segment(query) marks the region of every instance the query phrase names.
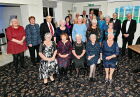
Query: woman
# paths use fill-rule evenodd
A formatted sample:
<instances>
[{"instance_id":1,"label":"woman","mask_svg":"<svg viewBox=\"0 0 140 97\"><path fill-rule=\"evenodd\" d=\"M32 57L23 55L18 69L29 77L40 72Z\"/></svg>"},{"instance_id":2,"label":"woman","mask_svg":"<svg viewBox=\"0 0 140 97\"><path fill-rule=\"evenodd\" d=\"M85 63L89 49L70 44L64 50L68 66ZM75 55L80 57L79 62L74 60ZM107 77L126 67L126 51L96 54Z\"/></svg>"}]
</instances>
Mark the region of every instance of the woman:
<instances>
[{"instance_id":1,"label":"woman","mask_svg":"<svg viewBox=\"0 0 140 97\"><path fill-rule=\"evenodd\" d=\"M76 36L75 38L76 34L78 34L82 35L82 42L86 42L86 32L87 28L85 23L84 25L82 22L83 20L82 16L79 16L78 19L78 24L74 24L72 32L72 38L75 43L76 39Z\"/></svg>"},{"instance_id":2,"label":"woman","mask_svg":"<svg viewBox=\"0 0 140 97\"><path fill-rule=\"evenodd\" d=\"M110 16L106 16L105 19L105 24L103 28L104 28L104 32L105 31L109 28L108 27L110 20Z\"/></svg>"},{"instance_id":3,"label":"woman","mask_svg":"<svg viewBox=\"0 0 140 97\"><path fill-rule=\"evenodd\" d=\"M86 51L85 50L85 46L83 42L82 41L82 36L77 34L76 37L76 41L73 45L73 50L72 51L74 58L73 57L73 62L75 66L76 70L77 74L76 72L76 77L80 76L79 75L79 70L80 68L84 68L84 64L85 58L84 56Z\"/></svg>"},{"instance_id":4,"label":"woman","mask_svg":"<svg viewBox=\"0 0 140 97\"><path fill-rule=\"evenodd\" d=\"M99 20L98 21L98 25L101 31L104 31L104 27L106 23L104 19L104 17L105 16L101 15Z\"/></svg>"},{"instance_id":5,"label":"woman","mask_svg":"<svg viewBox=\"0 0 140 97\"><path fill-rule=\"evenodd\" d=\"M99 42L102 42L102 33L98 27L97 24L97 20L95 19L92 20L92 25L89 27L86 33L87 40L89 40L89 38L91 34L95 34L97 39L95 39Z\"/></svg>"},{"instance_id":6,"label":"woman","mask_svg":"<svg viewBox=\"0 0 140 97\"><path fill-rule=\"evenodd\" d=\"M116 30L113 29L113 22L109 22L108 28L106 32L105 30L105 40L107 40L108 33L109 34L111 33L114 34L115 37L116 33Z\"/></svg>"},{"instance_id":7,"label":"woman","mask_svg":"<svg viewBox=\"0 0 140 97\"><path fill-rule=\"evenodd\" d=\"M103 62L105 70L106 75L105 79L105 83L109 83L108 82L112 83L113 79L112 81L112 76L116 67L117 59L118 54L119 56L119 48L117 42L114 42L114 36L111 32L109 35L108 33L108 38L106 42L105 40L102 44L102 54Z\"/></svg>"},{"instance_id":8,"label":"woman","mask_svg":"<svg viewBox=\"0 0 140 97\"><path fill-rule=\"evenodd\" d=\"M36 63L39 63L40 59L39 54L39 48L41 41L40 30L39 25L35 23L35 17L34 16L30 16L29 19L30 24L27 25L25 30L26 32L26 39L27 45L29 49L31 60L34 66ZM37 62L35 60L35 50L37 54Z\"/></svg>"},{"instance_id":9,"label":"woman","mask_svg":"<svg viewBox=\"0 0 140 97\"><path fill-rule=\"evenodd\" d=\"M91 34L89 38L90 39L87 44L86 47L87 61L87 65L90 66L90 71L89 75L90 81L95 81L95 77L96 65L98 61L98 60L100 57L101 48L99 43L96 42L96 35L95 34Z\"/></svg>"},{"instance_id":10,"label":"woman","mask_svg":"<svg viewBox=\"0 0 140 97\"><path fill-rule=\"evenodd\" d=\"M26 36L25 35L25 31L23 27L19 25L19 21L16 19L12 19L10 23L10 26L7 28L6 33L8 41L7 48L7 52L8 54L12 54L13 55L13 59L14 65L16 69L16 73L19 73L20 69L19 68L19 63L24 69L24 51L27 49L25 40Z\"/></svg>"},{"instance_id":11,"label":"woman","mask_svg":"<svg viewBox=\"0 0 140 97\"><path fill-rule=\"evenodd\" d=\"M52 82L56 81L55 80L53 76L54 74L58 72L58 68L56 58L55 59L57 52L57 51L56 47L55 42L51 41L52 37L52 34L50 33L46 33L44 37L45 40L44 41L40 46L39 51L39 55L41 58L39 70L39 75L40 79L43 78L44 80L44 84L47 85L48 83L48 79L49 77Z\"/></svg>"},{"instance_id":12,"label":"woman","mask_svg":"<svg viewBox=\"0 0 140 97\"><path fill-rule=\"evenodd\" d=\"M60 27L57 27L54 37L54 41L57 43L62 39L60 37L62 33L67 33L69 35L69 39L71 42L72 38L71 40L71 34L68 28L65 26L66 24L65 20L61 20L60 23Z\"/></svg>"},{"instance_id":13,"label":"woman","mask_svg":"<svg viewBox=\"0 0 140 97\"><path fill-rule=\"evenodd\" d=\"M57 52L58 56L57 57L59 69L60 77L59 75L59 79L63 73L64 74L67 80L67 72L69 65L70 67L71 57L72 45L70 41L68 39L68 35L65 33L64 33L62 34L61 34L60 38L61 36L61 41L58 42L57 46L58 54Z\"/></svg>"},{"instance_id":14,"label":"woman","mask_svg":"<svg viewBox=\"0 0 140 97\"><path fill-rule=\"evenodd\" d=\"M66 16L65 19L66 23L65 25L69 30L71 34L72 32L72 30L73 26L70 21L70 17L68 16Z\"/></svg>"}]
</instances>

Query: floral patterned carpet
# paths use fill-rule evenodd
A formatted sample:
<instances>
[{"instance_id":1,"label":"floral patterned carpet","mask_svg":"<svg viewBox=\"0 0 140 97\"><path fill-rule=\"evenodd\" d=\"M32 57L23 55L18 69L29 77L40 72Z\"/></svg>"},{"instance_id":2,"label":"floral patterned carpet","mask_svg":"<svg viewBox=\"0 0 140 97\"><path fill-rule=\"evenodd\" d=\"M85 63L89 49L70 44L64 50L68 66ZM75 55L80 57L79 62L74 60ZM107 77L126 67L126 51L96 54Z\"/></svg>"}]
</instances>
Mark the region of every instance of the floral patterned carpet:
<instances>
[{"instance_id":1,"label":"floral patterned carpet","mask_svg":"<svg viewBox=\"0 0 140 97\"><path fill-rule=\"evenodd\" d=\"M129 60L128 60L127 56L121 57L119 57L118 67L114 75L114 80L112 85L105 84L104 81L105 72L104 71L101 67L103 66L98 64L96 72L96 81L92 82L89 82L88 76L88 72L83 72L87 70L87 68L84 69L80 71L80 75L79 77L75 77L76 74L74 69L72 72L72 75L69 71L68 75L68 79L66 80L64 76L60 82L56 76L56 81L53 83L49 83L47 86L43 84L43 80L40 80L38 75L38 71L39 65L37 66L33 66L30 61L29 57L25 57L26 64L27 68L26 69L22 69L18 75L15 73L15 69L13 65L13 63L6 64L5 66L0 67L0 97L140 97L140 73L133 73L133 70L137 68L136 65L140 64L140 59L138 55L136 54L131 61Z\"/></svg>"}]
</instances>

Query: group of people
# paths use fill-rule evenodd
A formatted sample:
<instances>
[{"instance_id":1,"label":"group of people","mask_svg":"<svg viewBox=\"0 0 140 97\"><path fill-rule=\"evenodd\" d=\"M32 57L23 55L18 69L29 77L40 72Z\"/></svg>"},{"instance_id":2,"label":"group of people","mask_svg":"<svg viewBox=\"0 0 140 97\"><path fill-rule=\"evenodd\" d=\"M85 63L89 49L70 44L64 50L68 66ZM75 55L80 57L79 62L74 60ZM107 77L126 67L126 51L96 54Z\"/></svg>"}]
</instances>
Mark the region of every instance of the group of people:
<instances>
[{"instance_id":1,"label":"group of people","mask_svg":"<svg viewBox=\"0 0 140 97\"><path fill-rule=\"evenodd\" d=\"M58 27L53 23L51 15L46 17L46 21L39 26L35 21L35 17L30 15L29 19L29 23L25 29L19 25L19 21L16 19L12 19L9 26L6 30L7 40L8 38L7 53L13 54L13 62L16 69L16 73L19 73L20 67L25 68L24 61L24 51L28 48L30 53L31 61L34 65L39 64L39 77L44 79L44 84L48 84L48 78L53 82L55 81L54 74L57 74L60 81L63 76L68 79L67 75L68 69L73 63L76 70L76 77L78 77L80 68L84 68L84 66L90 66L89 79L91 81L95 80L95 76L96 66L98 64L98 60L102 59L106 74L105 79L105 83L112 83L112 78L115 68L116 68L117 58L119 54L119 48L117 43L117 39L121 29L122 33L123 43L122 51L123 51L122 55L125 55L126 44L131 45L134 38L134 34L136 30L136 21L132 19L132 15L128 13L127 17L128 19L124 21L121 28L121 21L117 17L117 13L113 13L113 19L108 16L104 17L102 14L102 11L99 11L99 16L97 17L92 9L90 13L91 14L87 15L85 10L82 15L76 14L76 18L73 20L71 15L66 16L65 20L61 20ZM133 58L130 50L129 53L129 58ZM37 54L37 61L35 55L35 51Z\"/></svg>"}]
</instances>

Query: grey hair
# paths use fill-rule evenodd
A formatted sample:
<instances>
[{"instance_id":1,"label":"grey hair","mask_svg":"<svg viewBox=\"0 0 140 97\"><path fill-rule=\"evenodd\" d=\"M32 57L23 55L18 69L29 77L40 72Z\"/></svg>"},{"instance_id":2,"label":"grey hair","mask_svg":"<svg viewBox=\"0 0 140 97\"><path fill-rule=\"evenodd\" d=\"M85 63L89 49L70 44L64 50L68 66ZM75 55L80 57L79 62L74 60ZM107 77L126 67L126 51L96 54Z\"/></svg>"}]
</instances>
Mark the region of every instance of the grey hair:
<instances>
[{"instance_id":1,"label":"grey hair","mask_svg":"<svg viewBox=\"0 0 140 97\"><path fill-rule=\"evenodd\" d=\"M83 17L81 16L79 16L78 19L83 19Z\"/></svg>"},{"instance_id":2,"label":"grey hair","mask_svg":"<svg viewBox=\"0 0 140 97\"><path fill-rule=\"evenodd\" d=\"M108 15L104 17L106 18L104 19L108 18L112 18Z\"/></svg>"},{"instance_id":3,"label":"grey hair","mask_svg":"<svg viewBox=\"0 0 140 97\"><path fill-rule=\"evenodd\" d=\"M76 37L78 37L82 38L82 35L80 34L76 34L75 38Z\"/></svg>"},{"instance_id":4,"label":"grey hair","mask_svg":"<svg viewBox=\"0 0 140 97\"><path fill-rule=\"evenodd\" d=\"M92 22L92 23L96 23L97 25L97 19L93 19Z\"/></svg>"},{"instance_id":5,"label":"grey hair","mask_svg":"<svg viewBox=\"0 0 140 97\"><path fill-rule=\"evenodd\" d=\"M18 25L20 25L18 19L14 18L10 20L10 24L8 25L12 26L14 20L15 22L15 19L18 23Z\"/></svg>"},{"instance_id":6,"label":"grey hair","mask_svg":"<svg viewBox=\"0 0 140 97\"><path fill-rule=\"evenodd\" d=\"M45 38L49 36L53 37L51 36L53 35L49 32L48 32L44 35L44 39Z\"/></svg>"},{"instance_id":7,"label":"grey hair","mask_svg":"<svg viewBox=\"0 0 140 97\"><path fill-rule=\"evenodd\" d=\"M96 38L96 35L95 34L91 34L89 38L92 38L90 37L95 36Z\"/></svg>"}]
</instances>

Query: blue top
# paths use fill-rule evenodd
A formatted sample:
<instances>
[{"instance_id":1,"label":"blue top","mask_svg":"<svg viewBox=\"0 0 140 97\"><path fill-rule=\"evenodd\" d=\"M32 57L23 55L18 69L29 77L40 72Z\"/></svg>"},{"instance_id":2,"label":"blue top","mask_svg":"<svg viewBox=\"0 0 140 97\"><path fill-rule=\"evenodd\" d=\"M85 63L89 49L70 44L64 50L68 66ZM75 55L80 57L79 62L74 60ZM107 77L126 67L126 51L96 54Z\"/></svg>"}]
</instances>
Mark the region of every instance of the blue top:
<instances>
[{"instance_id":1,"label":"blue top","mask_svg":"<svg viewBox=\"0 0 140 97\"><path fill-rule=\"evenodd\" d=\"M29 24L28 24L25 29L26 33L26 37L27 45L32 44L32 46L35 46L40 44L41 42L40 29L38 24L33 25Z\"/></svg>"},{"instance_id":2,"label":"blue top","mask_svg":"<svg viewBox=\"0 0 140 97\"><path fill-rule=\"evenodd\" d=\"M93 45L91 41L88 41L87 45L86 43L86 48L87 60L87 64L90 65L97 64L98 60L100 56L101 51L101 47L99 43L97 43L97 42ZM88 61L88 56L91 56L94 55L96 56L94 57L89 60Z\"/></svg>"},{"instance_id":3,"label":"blue top","mask_svg":"<svg viewBox=\"0 0 140 97\"><path fill-rule=\"evenodd\" d=\"M106 22L103 20L99 20L98 23L98 25L101 31L102 30L103 32L104 28L105 24L106 26Z\"/></svg>"},{"instance_id":4,"label":"blue top","mask_svg":"<svg viewBox=\"0 0 140 97\"><path fill-rule=\"evenodd\" d=\"M108 24L107 26L106 21L104 27L103 25L103 30L106 31L107 31L108 27Z\"/></svg>"},{"instance_id":5,"label":"blue top","mask_svg":"<svg viewBox=\"0 0 140 97\"><path fill-rule=\"evenodd\" d=\"M74 24L72 32L72 37L73 41L76 41L76 34L78 34L82 35L82 41L85 42L86 40L86 34L87 28L85 24Z\"/></svg>"},{"instance_id":6,"label":"blue top","mask_svg":"<svg viewBox=\"0 0 140 97\"><path fill-rule=\"evenodd\" d=\"M109 56L114 55L114 54L118 56L119 54L119 48L117 42L114 42L112 46L110 47L108 46L107 41L103 41L102 46L102 54L103 64L108 65L112 65L110 64L115 65L117 61L117 57L113 58L109 60L106 60L106 57Z\"/></svg>"},{"instance_id":7,"label":"blue top","mask_svg":"<svg viewBox=\"0 0 140 97\"><path fill-rule=\"evenodd\" d=\"M62 39L60 39L60 35L63 33L67 33L69 37L70 35L71 37L71 34L68 28L67 29L67 26L65 30L61 30L60 27L57 27L56 32L55 31L54 37L56 37L56 42L58 42Z\"/></svg>"},{"instance_id":8,"label":"blue top","mask_svg":"<svg viewBox=\"0 0 140 97\"><path fill-rule=\"evenodd\" d=\"M107 32L109 31L105 31L105 39L106 41L109 33ZM116 30L113 30L114 37L116 34Z\"/></svg>"}]
</instances>

